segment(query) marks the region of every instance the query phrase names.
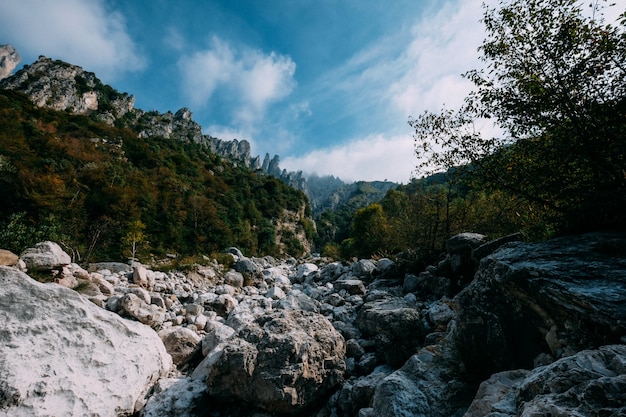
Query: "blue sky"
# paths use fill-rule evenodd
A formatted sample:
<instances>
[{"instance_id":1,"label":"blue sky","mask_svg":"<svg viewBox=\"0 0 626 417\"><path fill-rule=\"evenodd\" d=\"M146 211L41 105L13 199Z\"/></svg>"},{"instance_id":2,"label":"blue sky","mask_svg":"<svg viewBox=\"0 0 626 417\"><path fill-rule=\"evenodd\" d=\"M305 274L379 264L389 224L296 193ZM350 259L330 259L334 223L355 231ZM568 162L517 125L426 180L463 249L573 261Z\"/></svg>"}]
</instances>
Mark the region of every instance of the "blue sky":
<instances>
[{"instance_id":1,"label":"blue sky","mask_svg":"<svg viewBox=\"0 0 626 417\"><path fill-rule=\"evenodd\" d=\"M459 74L479 66L477 49L483 38L481 0L376 0L227 0L221 1L178 0L3 0L0 4L0 43L11 43L22 57L21 65L32 63L41 55L78 64L118 90L135 95L137 108L162 112L188 106L205 133L224 139L245 139L251 142L253 155L279 154L282 168L341 177L344 181L385 179L408 183L417 164L411 130L406 121L424 111L458 106L471 87Z\"/></svg>"}]
</instances>

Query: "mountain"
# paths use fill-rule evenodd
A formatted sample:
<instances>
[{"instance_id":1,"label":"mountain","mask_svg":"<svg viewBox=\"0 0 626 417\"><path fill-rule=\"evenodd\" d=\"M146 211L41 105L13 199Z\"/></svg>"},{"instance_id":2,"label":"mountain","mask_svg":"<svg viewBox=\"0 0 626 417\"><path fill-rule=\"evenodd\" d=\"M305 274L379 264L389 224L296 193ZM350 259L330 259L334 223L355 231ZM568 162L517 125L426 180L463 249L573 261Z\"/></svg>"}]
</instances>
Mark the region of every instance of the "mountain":
<instances>
[{"instance_id":1,"label":"mountain","mask_svg":"<svg viewBox=\"0 0 626 417\"><path fill-rule=\"evenodd\" d=\"M314 228L306 195L261 171L260 158L251 158L249 144L244 141L224 141L204 135L187 108L163 114L134 109L134 97L102 83L94 74L74 65L41 56L35 63L0 81L0 188L4 200L0 207L0 244L17 251L29 241L52 233L82 256L122 257L122 243L129 239L155 254L175 253L185 255L212 252L233 245L253 255L301 255L309 251ZM66 223L60 228L60 219L72 219Z\"/></svg>"}]
</instances>

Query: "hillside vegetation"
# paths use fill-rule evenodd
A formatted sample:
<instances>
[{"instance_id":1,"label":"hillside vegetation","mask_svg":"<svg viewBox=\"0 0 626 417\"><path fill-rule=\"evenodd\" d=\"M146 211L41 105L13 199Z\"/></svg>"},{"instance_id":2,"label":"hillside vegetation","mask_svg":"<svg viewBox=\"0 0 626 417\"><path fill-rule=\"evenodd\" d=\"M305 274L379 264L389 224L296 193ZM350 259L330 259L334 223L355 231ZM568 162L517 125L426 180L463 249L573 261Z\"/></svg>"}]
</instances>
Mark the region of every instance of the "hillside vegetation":
<instances>
[{"instance_id":1,"label":"hillside vegetation","mask_svg":"<svg viewBox=\"0 0 626 417\"><path fill-rule=\"evenodd\" d=\"M34 106L27 96L12 90L0 90L0 192L3 197L0 206L0 247L19 252L38 240L49 239L61 242L77 257L84 259L121 259L131 256L164 256L170 253L184 256L207 254L235 245L251 255L301 255L304 247L292 233L277 234L277 224L287 211L302 213L301 229L312 235L314 229L304 215L310 215L305 195L272 177L259 175L244 167L238 167L211 153L202 144L158 137L140 138L130 130L107 125L93 118Z\"/></svg>"},{"instance_id":2,"label":"hillside vegetation","mask_svg":"<svg viewBox=\"0 0 626 417\"><path fill-rule=\"evenodd\" d=\"M390 191L382 201L356 211L351 219L349 237L325 248L325 253L340 253L344 256L368 256L408 250L420 259L438 256L450 236L463 231L483 232L493 238L520 230L530 239L543 239L556 235L601 230L626 230L626 20L626 11L615 21L604 21L604 10L617 5L599 1L587 6L576 0L541 1L501 1L498 8L485 7L483 19L487 35L479 50L485 69L468 71L464 76L476 86L458 110L443 109L439 112L426 112L408 121L414 131L418 167L425 177L406 186ZM502 133L491 138L475 127L491 121Z\"/></svg>"}]
</instances>

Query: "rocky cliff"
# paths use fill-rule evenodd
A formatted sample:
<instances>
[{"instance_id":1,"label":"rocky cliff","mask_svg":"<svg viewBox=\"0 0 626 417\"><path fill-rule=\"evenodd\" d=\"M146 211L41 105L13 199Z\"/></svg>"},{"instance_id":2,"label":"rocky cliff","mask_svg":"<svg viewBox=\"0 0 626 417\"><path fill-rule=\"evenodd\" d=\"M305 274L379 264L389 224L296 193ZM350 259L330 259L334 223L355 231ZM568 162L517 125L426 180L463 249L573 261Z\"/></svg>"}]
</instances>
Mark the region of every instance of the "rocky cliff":
<instances>
[{"instance_id":1,"label":"rocky cliff","mask_svg":"<svg viewBox=\"0 0 626 417\"><path fill-rule=\"evenodd\" d=\"M134 96L118 92L109 85L105 85L91 72L85 71L81 67L42 56L34 63L26 66L13 75L9 76L19 61L19 55L9 44L0 49L0 68L5 68L0 75L0 88L17 90L28 95L35 105L80 114L88 114L110 125L121 125L131 128L142 138L159 137L196 142L208 147L210 151L243 166L262 173L276 177L292 187L305 192L309 198L314 214L318 214L327 209L334 209L351 199L358 184L346 184L337 178L312 176L308 179L302 171L290 172L280 168L280 156L266 154L262 161L260 156L252 156L250 142L243 140L224 140L203 133L200 125L193 120L192 113L188 108L182 108L174 112L145 111L134 107ZM380 198L388 188L396 184L383 182L374 182L370 185L381 192L360 203L359 208Z\"/></svg>"},{"instance_id":2,"label":"rocky cliff","mask_svg":"<svg viewBox=\"0 0 626 417\"><path fill-rule=\"evenodd\" d=\"M565 237L542 243L515 242L516 236L492 242L477 234L462 234L451 240L444 260L417 276L401 272L390 259L364 260L344 264L315 258L280 262L270 258L248 258L235 248L229 249L230 266L211 261L188 272L157 272L142 266L111 263L92 264L86 270L77 265L54 243L45 242L19 256L0 252L0 261L13 267L1 267L0 330L0 372L0 415L126 415L139 408L141 416L327 416L350 417L397 416L452 417L556 415L619 416L626 414L626 235L605 233ZM38 270L38 276L57 283L36 283L15 268ZM164 378L170 357L175 365ZM467 279L467 270L476 268L475 277ZM135 379L125 376L130 368Z\"/></svg>"}]
</instances>

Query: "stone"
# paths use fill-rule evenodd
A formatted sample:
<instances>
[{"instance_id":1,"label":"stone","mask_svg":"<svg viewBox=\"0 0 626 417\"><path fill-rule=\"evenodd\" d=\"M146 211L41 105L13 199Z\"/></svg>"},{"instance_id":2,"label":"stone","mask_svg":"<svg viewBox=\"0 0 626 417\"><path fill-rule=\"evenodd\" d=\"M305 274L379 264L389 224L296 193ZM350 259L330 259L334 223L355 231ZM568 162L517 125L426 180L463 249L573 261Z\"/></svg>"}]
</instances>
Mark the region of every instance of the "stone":
<instances>
[{"instance_id":1,"label":"stone","mask_svg":"<svg viewBox=\"0 0 626 417\"><path fill-rule=\"evenodd\" d=\"M8 250L2 249L0 249L0 266L14 266L18 264L19 260L19 256Z\"/></svg>"},{"instance_id":2,"label":"stone","mask_svg":"<svg viewBox=\"0 0 626 417\"><path fill-rule=\"evenodd\" d=\"M401 298L386 297L375 301L366 302L359 311L355 324L365 336L376 337L377 343L377 351L391 366L399 366L413 354L425 335L420 313L415 307L407 303Z\"/></svg>"},{"instance_id":3,"label":"stone","mask_svg":"<svg viewBox=\"0 0 626 417\"><path fill-rule=\"evenodd\" d=\"M0 416L7 417L65 415L94 415L105 416L132 415L143 406L145 396L155 382L170 371L172 360L155 332L142 324L124 319L93 304L72 290L53 284L43 284L12 268L0 267L0 393Z\"/></svg>"},{"instance_id":4,"label":"stone","mask_svg":"<svg viewBox=\"0 0 626 417\"><path fill-rule=\"evenodd\" d=\"M20 257L24 262L29 270L38 271L48 271L62 267L62 266L71 264L71 257L56 243L48 241L44 241L36 244L34 247L26 249L21 255Z\"/></svg>"},{"instance_id":5,"label":"stone","mask_svg":"<svg viewBox=\"0 0 626 417\"><path fill-rule=\"evenodd\" d=\"M363 281L355 279L349 279L347 280L337 280L334 284L334 288L338 291L342 290L346 290L349 294L354 295L366 295L366 289Z\"/></svg>"},{"instance_id":6,"label":"stone","mask_svg":"<svg viewBox=\"0 0 626 417\"><path fill-rule=\"evenodd\" d=\"M494 373L515 368L531 369L535 358L542 353L551 354L557 359L579 351L607 344L620 343L626 332L626 258L621 248L626 247L626 236L621 234L595 233L564 237L544 242L532 243L517 242L509 243L483 259L474 281L453 299L458 309L458 345L462 346L461 357L468 367L468 371L484 380Z\"/></svg>"},{"instance_id":7,"label":"stone","mask_svg":"<svg viewBox=\"0 0 626 417\"><path fill-rule=\"evenodd\" d=\"M119 299L117 303L118 311L136 319L142 323L154 328L158 328L164 321L165 317L165 311L156 306L148 304L133 293L127 293Z\"/></svg>"},{"instance_id":8,"label":"stone","mask_svg":"<svg viewBox=\"0 0 626 417\"><path fill-rule=\"evenodd\" d=\"M148 290L153 289L155 283L153 275L149 274L147 269L142 265L135 263L132 267L132 278L133 282L139 286Z\"/></svg>"},{"instance_id":9,"label":"stone","mask_svg":"<svg viewBox=\"0 0 626 417\"><path fill-rule=\"evenodd\" d=\"M341 336L323 316L313 313L284 310L274 310L240 328L236 336L212 350L196 369L205 375L209 394L213 399L227 402L240 401L259 407L269 412L290 415L300 415L302 411L318 403L333 388L341 382L345 368L343 360L345 353L345 343Z\"/></svg>"},{"instance_id":10,"label":"stone","mask_svg":"<svg viewBox=\"0 0 626 417\"><path fill-rule=\"evenodd\" d=\"M239 288L243 287L244 283L244 277L242 273L237 271L228 271L224 276L224 284L231 286L235 288Z\"/></svg>"},{"instance_id":11,"label":"stone","mask_svg":"<svg viewBox=\"0 0 626 417\"><path fill-rule=\"evenodd\" d=\"M281 288L277 286L273 286L266 292L265 296L274 300L278 300L286 297L285 293Z\"/></svg>"},{"instance_id":12,"label":"stone","mask_svg":"<svg viewBox=\"0 0 626 417\"><path fill-rule=\"evenodd\" d=\"M9 76L17 66L21 60L20 56L12 45L8 44L0 45L0 79L3 79Z\"/></svg>"},{"instance_id":13,"label":"stone","mask_svg":"<svg viewBox=\"0 0 626 417\"><path fill-rule=\"evenodd\" d=\"M514 370L497 373L481 384L474 400L465 414L464 417L476 417L496 414L501 417L545 415L580 416L600 417L606 415L617 416L626 415L626 345L607 345L594 350L585 350L559 360L551 364L530 370Z\"/></svg>"},{"instance_id":14,"label":"stone","mask_svg":"<svg viewBox=\"0 0 626 417\"><path fill-rule=\"evenodd\" d=\"M145 406L141 411L140 417L197 417L196 409L202 405L207 389L203 381L186 378L163 378L158 381L155 387L153 395L149 398Z\"/></svg>"},{"instance_id":15,"label":"stone","mask_svg":"<svg viewBox=\"0 0 626 417\"><path fill-rule=\"evenodd\" d=\"M202 338L201 343L202 352L203 356L206 356L215 348L222 343L232 338L235 333L234 329L218 321L210 320L205 327L207 334Z\"/></svg>"},{"instance_id":16,"label":"stone","mask_svg":"<svg viewBox=\"0 0 626 417\"><path fill-rule=\"evenodd\" d=\"M174 365L184 364L191 357L201 340L197 333L187 328L181 327L172 327L172 328L161 330L158 334L162 341L167 352L171 355Z\"/></svg>"}]
</instances>

